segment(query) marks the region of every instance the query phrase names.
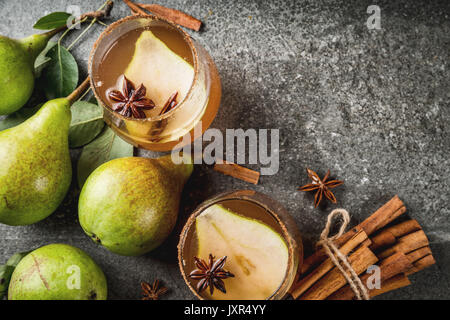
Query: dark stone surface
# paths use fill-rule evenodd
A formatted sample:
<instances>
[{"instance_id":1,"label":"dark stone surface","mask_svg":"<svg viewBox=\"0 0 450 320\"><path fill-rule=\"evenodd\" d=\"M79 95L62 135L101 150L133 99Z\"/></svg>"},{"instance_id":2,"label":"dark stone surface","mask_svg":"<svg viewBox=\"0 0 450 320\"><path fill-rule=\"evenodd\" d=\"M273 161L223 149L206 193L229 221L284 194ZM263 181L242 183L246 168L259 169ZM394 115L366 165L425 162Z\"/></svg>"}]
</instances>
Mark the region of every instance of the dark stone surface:
<instances>
[{"instance_id":1,"label":"dark stone surface","mask_svg":"<svg viewBox=\"0 0 450 320\"><path fill-rule=\"evenodd\" d=\"M311 195L296 191L297 187L307 182L305 168L310 167L322 175L330 168L334 176L345 180L345 186L335 189L339 207L349 209L354 223L361 221L395 194L399 194L407 206L409 215L419 221L428 235L437 264L411 277L413 285L382 296L386 299L450 299L450 293L450 208L450 103L449 81L450 77L450 3L446 1L274 1L164 1L168 7L181 9L205 21L205 26L200 33L190 33L207 48L215 60L223 82L223 98L220 111L212 126L224 130L228 128L280 128L280 169L277 175L262 177L257 187L222 175L205 166L197 166L185 190L179 221L175 231L165 244L150 254L138 258L121 257L99 248L85 236L77 220L77 189L72 188L64 204L49 218L35 225L23 227L0 226L0 263L16 252L55 242L69 243L85 250L101 265L109 280L109 296L113 299L135 299L140 297L139 281L161 278L171 290L166 299L188 299L193 297L184 283L176 264L176 249L177 235L190 212L202 201L221 191L249 188L274 196L291 212L304 236L305 245L309 249L320 233L328 213L335 205L314 210ZM38 18L52 11L65 11L68 5L80 5L82 13L99 7L101 1L40 1L1 1L0 33L19 38L33 32L32 25ZM72 51L85 76L89 49L103 28L97 25ZM367 7L377 3L381 8L381 30L370 30L366 27ZM117 1L113 14L114 19L127 15L129 11L123 3ZM63 41L67 44L76 36L76 32ZM74 160L80 151L73 151Z\"/></svg>"}]
</instances>

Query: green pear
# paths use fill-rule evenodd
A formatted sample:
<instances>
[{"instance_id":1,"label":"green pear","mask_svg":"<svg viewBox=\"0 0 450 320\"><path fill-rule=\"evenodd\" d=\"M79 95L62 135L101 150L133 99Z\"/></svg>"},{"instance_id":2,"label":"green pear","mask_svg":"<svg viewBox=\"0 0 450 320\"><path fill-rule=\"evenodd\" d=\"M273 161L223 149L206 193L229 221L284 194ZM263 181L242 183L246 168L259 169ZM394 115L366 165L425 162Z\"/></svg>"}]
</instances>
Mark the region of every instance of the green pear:
<instances>
[{"instance_id":1,"label":"green pear","mask_svg":"<svg viewBox=\"0 0 450 320\"><path fill-rule=\"evenodd\" d=\"M207 261L209 254L213 254L217 258L227 255L226 269L236 276L225 280L227 294L222 293L218 290L214 291L213 298L218 300L241 299L267 299L277 290L284 278L287 270L289 253L286 243L279 233L259 220L248 218L235 213L220 205L216 204L205 209L196 219L196 233L198 241L198 252L197 256ZM205 290L205 295L209 296L209 291Z\"/></svg>"},{"instance_id":2,"label":"green pear","mask_svg":"<svg viewBox=\"0 0 450 320\"><path fill-rule=\"evenodd\" d=\"M64 244L50 244L37 249L25 256L19 263L13 272L8 291L8 300L106 300L107 296L107 282L104 274L98 265L82 250L72 246Z\"/></svg>"},{"instance_id":3,"label":"green pear","mask_svg":"<svg viewBox=\"0 0 450 320\"><path fill-rule=\"evenodd\" d=\"M0 223L11 225L28 225L39 221L50 215L61 203L67 192L71 181L72 171L68 143L68 133L71 120L70 102L69 98L60 98L49 101L43 105L37 113L20 125L0 132Z\"/></svg>"},{"instance_id":4,"label":"green pear","mask_svg":"<svg viewBox=\"0 0 450 320\"><path fill-rule=\"evenodd\" d=\"M183 163L178 165L173 163L170 155L155 159L137 157L119 158L108 162L100 166L89 176L82 189L79 200L79 221L84 231L96 242L113 252L121 255L134 256L145 254L160 245L171 232L176 222L179 208L180 196L184 185L193 171L193 167L190 157Z\"/></svg>"},{"instance_id":5,"label":"green pear","mask_svg":"<svg viewBox=\"0 0 450 320\"><path fill-rule=\"evenodd\" d=\"M5 115L13 113L22 107L29 100L34 88L34 63L38 55L46 46L49 40L58 30L54 30L46 33L33 35L19 40L13 39L0 35L0 115Z\"/></svg>"}]
</instances>

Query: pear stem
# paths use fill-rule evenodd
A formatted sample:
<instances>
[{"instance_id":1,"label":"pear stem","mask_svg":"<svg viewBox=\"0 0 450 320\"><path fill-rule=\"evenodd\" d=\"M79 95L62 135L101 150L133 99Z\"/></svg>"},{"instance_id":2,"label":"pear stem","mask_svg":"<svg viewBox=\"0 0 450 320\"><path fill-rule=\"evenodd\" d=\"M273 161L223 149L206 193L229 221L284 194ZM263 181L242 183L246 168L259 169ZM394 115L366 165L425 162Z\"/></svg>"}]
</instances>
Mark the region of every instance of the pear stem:
<instances>
[{"instance_id":1,"label":"pear stem","mask_svg":"<svg viewBox=\"0 0 450 320\"><path fill-rule=\"evenodd\" d=\"M66 29L67 27L68 26L63 26L58 28L57 28L44 33L42 35L48 38L49 39L51 38L58 33Z\"/></svg>"},{"instance_id":2,"label":"pear stem","mask_svg":"<svg viewBox=\"0 0 450 320\"><path fill-rule=\"evenodd\" d=\"M68 97L67 95L67 99L70 101L70 105L71 104L77 100L89 86L90 82L90 77L88 76Z\"/></svg>"}]
</instances>

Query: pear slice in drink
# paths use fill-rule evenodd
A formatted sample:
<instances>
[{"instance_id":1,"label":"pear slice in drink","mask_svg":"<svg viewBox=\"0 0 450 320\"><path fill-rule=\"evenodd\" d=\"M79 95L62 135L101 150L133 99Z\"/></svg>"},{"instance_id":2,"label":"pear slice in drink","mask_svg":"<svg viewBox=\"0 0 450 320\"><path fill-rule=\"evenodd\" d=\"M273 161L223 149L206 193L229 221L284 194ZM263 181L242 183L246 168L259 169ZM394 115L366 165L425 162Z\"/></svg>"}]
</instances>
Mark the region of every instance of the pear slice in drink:
<instances>
[{"instance_id":1,"label":"pear slice in drink","mask_svg":"<svg viewBox=\"0 0 450 320\"><path fill-rule=\"evenodd\" d=\"M288 248L282 236L261 221L241 216L217 204L209 207L196 218L196 231L198 242L198 256L206 261L210 253L218 259L223 256L228 256L224 269L233 273L236 277L224 279L227 294L224 294L215 288L212 298L209 292L209 288L202 293L209 298L222 300L227 299L267 299L276 291L284 279L288 264Z\"/></svg>"},{"instance_id":2,"label":"pear slice in drink","mask_svg":"<svg viewBox=\"0 0 450 320\"><path fill-rule=\"evenodd\" d=\"M132 81L137 86L142 83L147 88L147 97L153 100L157 107L162 107L168 99L174 92L178 92L177 101L183 100L191 87L194 76L194 69L187 61L175 53L163 42L150 31L147 30L142 32L137 41L134 54L130 63L125 72L126 77Z\"/></svg>"},{"instance_id":3,"label":"pear slice in drink","mask_svg":"<svg viewBox=\"0 0 450 320\"><path fill-rule=\"evenodd\" d=\"M147 112L147 116L160 114L159 113L166 102L173 93L178 92L177 99L178 103L182 101L186 96L192 84L194 77L194 67L174 52L162 41L153 34L150 30L143 31L136 42L134 54L124 74L130 80L138 87L141 83L146 87L146 96L152 100L157 107L153 110ZM157 136L165 127L166 123L160 123L157 128L149 126L146 122L136 121L127 121L126 125L130 135L140 137L145 139L147 135Z\"/></svg>"}]
</instances>

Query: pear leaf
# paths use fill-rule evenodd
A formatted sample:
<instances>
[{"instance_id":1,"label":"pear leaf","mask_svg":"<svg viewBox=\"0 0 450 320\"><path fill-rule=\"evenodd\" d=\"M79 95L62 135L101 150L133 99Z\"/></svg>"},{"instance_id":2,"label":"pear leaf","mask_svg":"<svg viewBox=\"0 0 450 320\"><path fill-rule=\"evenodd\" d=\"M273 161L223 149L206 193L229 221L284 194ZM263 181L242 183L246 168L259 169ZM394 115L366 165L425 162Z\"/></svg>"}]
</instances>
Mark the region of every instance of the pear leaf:
<instances>
[{"instance_id":1,"label":"pear leaf","mask_svg":"<svg viewBox=\"0 0 450 320\"><path fill-rule=\"evenodd\" d=\"M0 121L0 131L5 130L11 128L20 124L29 118L37 112L43 104L42 103L32 108L23 108L5 117L1 120Z\"/></svg>"},{"instance_id":2,"label":"pear leaf","mask_svg":"<svg viewBox=\"0 0 450 320\"><path fill-rule=\"evenodd\" d=\"M67 21L71 16L71 14L64 12L53 12L41 18L37 21L33 27L33 28L41 30L50 30L62 27L66 25L67 25Z\"/></svg>"},{"instance_id":3,"label":"pear leaf","mask_svg":"<svg viewBox=\"0 0 450 320\"><path fill-rule=\"evenodd\" d=\"M28 252L23 252L17 253L12 256L8 260L6 264L0 266L0 299L1 301L4 297L6 295L10 280L15 269L18 264L30 251L26 251Z\"/></svg>"},{"instance_id":4,"label":"pear leaf","mask_svg":"<svg viewBox=\"0 0 450 320\"><path fill-rule=\"evenodd\" d=\"M116 135L110 127L106 127L104 131L92 142L84 147L77 164L77 176L79 187L81 188L88 177L94 170L102 164L116 158L129 157L133 156L133 146L129 144Z\"/></svg>"},{"instance_id":5,"label":"pear leaf","mask_svg":"<svg viewBox=\"0 0 450 320\"><path fill-rule=\"evenodd\" d=\"M47 56L48 51L54 47L57 43L53 41L49 41L44 49L37 57L34 64L35 78L39 78L41 74L43 69L48 65L51 60L51 58Z\"/></svg>"},{"instance_id":6,"label":"pear leaf","mask_svg":"<svg viewBox=\"0 0 450 320\"><path fill-rule=\"evenodd\" d=\"M50 58L49 64L42 70L41 78L44 84L44 88L45 94L48 100L68 96L77 87L78 81L78 66L73 56L67 49L59 45L54 46L48 51L46 56Z\"/></svg>"},{"instance_id":7,"label":"pear leaf","mask_svg":"<svg viewBox=\"0 0 450 320\"><path fill-rule=\"evenodd\" d=\"M103 114L102 108L96 104L91 103L84 101L77 101L71 106L72 118L69 131L69 144L70 148L80 147L89 143L98 136L104 127Z\"/></svg>"}]
</instances>

